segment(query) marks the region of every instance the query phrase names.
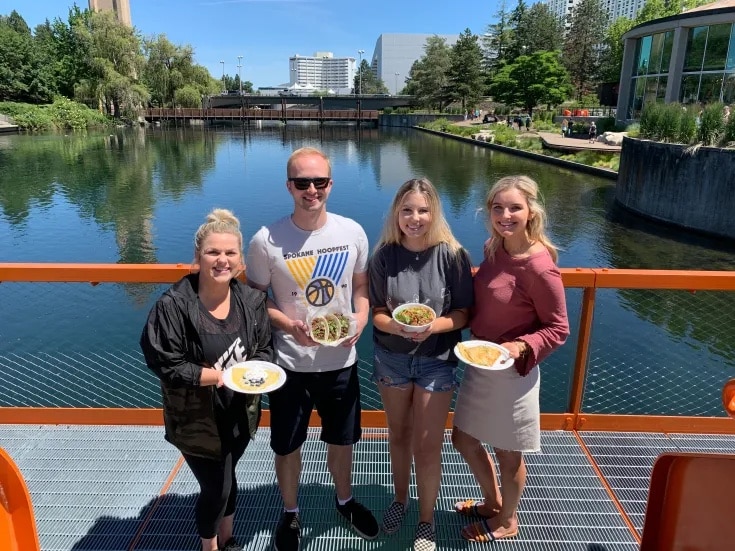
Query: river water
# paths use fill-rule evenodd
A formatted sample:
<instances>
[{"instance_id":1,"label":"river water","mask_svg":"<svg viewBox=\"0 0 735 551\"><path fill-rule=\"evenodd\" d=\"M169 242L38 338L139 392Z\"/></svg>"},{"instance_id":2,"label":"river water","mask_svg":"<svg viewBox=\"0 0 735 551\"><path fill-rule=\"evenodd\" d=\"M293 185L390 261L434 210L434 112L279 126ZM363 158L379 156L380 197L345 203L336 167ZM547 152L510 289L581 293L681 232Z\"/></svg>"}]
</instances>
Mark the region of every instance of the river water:
<instances>
[{"instance_id":1,"label":"river water","mask_svg":"<svg viewBox=\"0 0 735 551\"><path fill-rule=\"evenodd\" d=\"M621 209L614 204L614 182L410 129L377 129L289 124L235 129L128 129L105 133L0 136L0 262L190 263L193 233L212 207L229 207L239 216L246 241L258 228L290 212L293 203L285 188L285 163L292 150L307 145L321 148L332 158L334 183L328 209L361 222L372 244L377 240L389 203L398 186L410 177L427 176L441 192L445 213L455 233L478 265L487 231L482 207L487 188L501 176L523 172L539 181L549 214L551 235L561 249L560 267L589 267L728 270L735 268L735 244L646 221ZM0 405L121 405L133 407L158 405L155 380L142 368L137 342L147 311L164 287L139 285L36 284L8 283L0 285L0 369L13 380L0 394ZM654 413L721 414L711 389L735 371L735 304L731 293L648 292L611 290L599 292L585 404L592 410ZM564 411L576 335L544 366L543 411ZM571 322L576 329L581 291L567 290ZM631 390L622 402L615 394L623 373ZM370 362L370 338L367 334L358 345L362 358ZM366 408L381 408L376 393L366 392ZM119 384L109 384L109 375L119 376Z\"/></svg>"}]
</instances>

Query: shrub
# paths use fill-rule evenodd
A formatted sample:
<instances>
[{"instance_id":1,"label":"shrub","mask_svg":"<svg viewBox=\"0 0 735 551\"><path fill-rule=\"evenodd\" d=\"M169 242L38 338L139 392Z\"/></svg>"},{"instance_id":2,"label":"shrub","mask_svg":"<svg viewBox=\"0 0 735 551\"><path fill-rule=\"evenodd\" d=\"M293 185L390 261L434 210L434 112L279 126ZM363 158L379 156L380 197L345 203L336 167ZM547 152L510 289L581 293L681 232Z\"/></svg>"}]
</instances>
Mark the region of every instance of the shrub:
<instances>
[{"instance_id":1,"label":"shrub","mask_svg":"<svg viewBox=\"0 0 735 551\"><path fill-rule=\"evenodd\" d=\"M724 130L723 141L723 145L727 145L735 141L735 115L731 114L725 123Z\"/></svg>"},{"instance_id":2,"label":"shrub","mask_svg":"<svg viewBox=\"0 0 735 551\"><path fill-rule=\"evenodd\" d=\"M708 146L716 145L724 134L725 126L723 115L723 110L724 106L720 101L706 106L702 111L700 115L700 123L697 136L698 141Z\"/></svg>"},{"instance_id":3,"label":"shrub","mask_svg":"<svg viewBox=\"0 0 735 551\"><path fill-rule=\"evenodd\" d=\"M642 109L640 121L640 134L644 139L658 140L660 135L660 120L662 116L662 111L663 105L659 103L647 103Z\"/></svg>"},{"instance_id":4,"label":"shrub","mask_svg":"<svg viewBox=\"0 0 735 551\"><path fill-rule=\"evenodd\" d=\"M605 132L612 131L616 131L616 121L614 117L610 116L602 118L597 120L598 135Z\"/></svg>"},{"instance_id":5,"label":"shrub","mask_svg":"<svg viewBox=\"0 0 735 551\"><path fill-rule=\"evenodd\" d=\"M666 142L673 142L677 141L679 134L679 129L681 120L682 112L681 106L675 102L664 106L663 107L659 121L659 140Z\"/></svg>"},{"instance_id":6,"label":"shrub","mask_svg":"<svg viewBox=\"0 0 735 551\"><path fill-rule=\"evenodd\" d=\"M679 143L688 145L694 142L697 134L697 117L694 108L689 107L689 108L682 109L679 122L678 134L675 141Z\"/></svg>"}]
</instances>

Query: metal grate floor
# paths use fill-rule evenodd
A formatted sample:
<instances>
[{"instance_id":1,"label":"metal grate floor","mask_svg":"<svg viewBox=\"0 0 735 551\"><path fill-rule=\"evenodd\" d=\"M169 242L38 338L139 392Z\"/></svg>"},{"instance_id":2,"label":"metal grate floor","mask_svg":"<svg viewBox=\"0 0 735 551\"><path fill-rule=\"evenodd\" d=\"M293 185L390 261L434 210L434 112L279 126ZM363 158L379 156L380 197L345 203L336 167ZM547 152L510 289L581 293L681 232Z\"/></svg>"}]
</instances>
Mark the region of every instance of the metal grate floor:
<instances>
[{"instance_id":1,"label":"metal grate floor","mask_svg":"<svg viewBox=\"0 0 735 551\"><path fill-rule=\"evenodd\" d=\"M161 427L54 426L0 425L0 445L10 453L23 473L33 497L36 519L43 551L195 551L200 547L194 527L193 507L198 485L175 448L164 441ZM637 551L638 541L592 465L593 460L607 482L628 519L640 536L652 464L661 451L735 452L735 436L669 435L646 433L578 433L557 431L542 433L543 454L527 454L528 482L519 510L521 529L518 538L496 542L496 548L516 551ZM324 446L318 439L317 429L313 429L303 449L303 471L300 495L304 550L411 550L414 527L417 521L417 503L413 500L404 526L397 534L370 542L358 538L334 512L331 480L326 467ZM268 445L269 429L263 428L238 465L239 494L235 533L247 550L271 549L271 534L282 508L273 468L273 456ZM483 549L487 546L466 543L458 534L466 519L453 512L453 502L479 495L467 466L452 448L447 431L443 452L443 479L435 517L438 549ZM393 498L385 429L364 429L364 438L355 448L354 495L380 517Z\"/></svg>"}]
</instances>

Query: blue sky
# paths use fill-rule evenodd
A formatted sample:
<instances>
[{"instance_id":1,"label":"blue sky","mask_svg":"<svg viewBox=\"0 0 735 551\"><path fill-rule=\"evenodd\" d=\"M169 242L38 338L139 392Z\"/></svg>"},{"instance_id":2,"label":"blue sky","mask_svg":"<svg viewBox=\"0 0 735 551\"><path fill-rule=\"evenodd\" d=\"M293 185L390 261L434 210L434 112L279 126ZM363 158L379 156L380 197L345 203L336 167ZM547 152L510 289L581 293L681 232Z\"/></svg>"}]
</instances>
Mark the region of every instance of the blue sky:
<instances>
[{"instance_id":1,"label":"blue sky","mask_svg":"<svg viewBox=\"0 0 735 551\"><path fill-rule=\"evenodd\" d=\"M468 27L474 34L483 34L498 8L496 1L456 0L449 2L438 0L364 0L360 2L333 0L130 0L132 23L143 36L164 34L175 44L193 46L197 63L204 65L214 77L221 77L223 59L225 74L237 75L238 54L243 56L242 79L252 81L256 87L275 85L289 81L288 57L295 55L312 55L317 51L332 51L336 57L358 57L358 49L365 50L363 58L370 61L378 36L382 33L458 34ZM32 29L47 18L68 21L68 8L75 4L73 0L0 0L0 14L7 15L14 9L21 14ZM77 0L76 4L83 9L88 6L87 0Z\"/></svg>"}]
</instances>

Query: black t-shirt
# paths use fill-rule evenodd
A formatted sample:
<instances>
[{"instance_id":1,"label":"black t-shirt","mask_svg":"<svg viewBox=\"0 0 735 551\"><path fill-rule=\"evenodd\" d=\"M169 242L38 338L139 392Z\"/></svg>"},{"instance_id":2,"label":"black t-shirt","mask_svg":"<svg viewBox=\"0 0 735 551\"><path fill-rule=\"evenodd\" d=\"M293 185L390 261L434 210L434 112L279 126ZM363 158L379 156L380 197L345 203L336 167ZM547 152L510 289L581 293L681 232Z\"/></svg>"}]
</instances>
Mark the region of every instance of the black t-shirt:
<instances>
[{"instance_id":1,"label":"black t-shirt","mask_svg":"<svg viewBox=\"0 0 735 551\"><path fill-rule=\"evenodd\" d=\"M205 360L208 366L216 369L223 370L236 363L247 360L246 351L243 345L244 327L242 316L235 306L236 302L231 295L228 316L224 319L215 318L198 299L198 303L201 316L200 323L200 337ZM223 439L223 445L230 437L235 438L240 435L236 428L235 418L231 414L235 393L227 387L223 386L215 390L215 410L217 423Z\"/></svg>"}]
</instances>

